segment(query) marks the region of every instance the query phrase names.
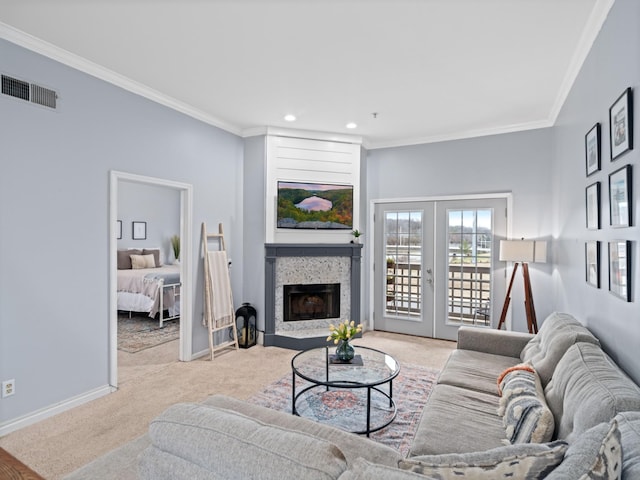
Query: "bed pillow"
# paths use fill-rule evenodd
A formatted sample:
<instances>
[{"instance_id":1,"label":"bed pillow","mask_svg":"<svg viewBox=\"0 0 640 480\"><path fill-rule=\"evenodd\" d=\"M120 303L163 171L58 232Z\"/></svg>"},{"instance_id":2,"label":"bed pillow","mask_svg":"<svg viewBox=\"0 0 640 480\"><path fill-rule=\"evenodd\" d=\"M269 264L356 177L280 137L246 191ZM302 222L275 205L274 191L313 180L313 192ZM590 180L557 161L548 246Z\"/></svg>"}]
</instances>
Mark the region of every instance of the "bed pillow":
<instances>
[{"instance_id":1,"label":"bed pillow","mask_svg":"<svg viewBox=\"0 0 640 480\"><path fill-rule=\"evenodd\" d=\"M529 364L521 364L506 370L498 377L500 397L498 413L503 419L507 439L513 444L518 443L542 443L550 441L553 435L555 426L553 414L547 405L539 376Z\"/></svg>"},{"instance_id":2,"label":"bed pillow","mask_svg":"<svg viewBox=\"0 0 640 480\"><path fill-rule=\"evenodd\" d=\"M154 257L151 253L146 255L130 255L132 267L134 269L156 268Z\"/></svg>"},{"instance_id":3,"label":"bed pillow","mask_svg":"<svg viewBox=\"0 0 640 480\"><path fill-rule=\"evenodd\" d=\"M160 256L160 249L146 249L146 248L142 250L142 255L146 255L151 254L154 256L155 267L159 267L163 265L162 264Z\"/></svg>"},{"instance_id":4,"label":"bed pillow","mask_svg":"<svg viewBox=\"0 0 640 480\"><path fill-rule=\"evenodd\" d=\"M481 452L458 454L426 455L413 457L399 461L399 468L443 480L456 479L492 480L500 478L527 479L532 480L543 479L561 463L567 450L568 444L562 440L545 444L521 444L504 446Z\"/></svg>"},{"instance_id":5,"label":"bed pillow","mask_svg":"<svg viewBox=\"0 0 640 480\"><path fill-rule=\"evenodd\" d=\"M139 255L143 254L141 250L133 250L130 249L126 250L117 250L117 267L119 270L128 269L132 269L132 265L130 255L134 254Z\"/></svg>"}]
</instances>

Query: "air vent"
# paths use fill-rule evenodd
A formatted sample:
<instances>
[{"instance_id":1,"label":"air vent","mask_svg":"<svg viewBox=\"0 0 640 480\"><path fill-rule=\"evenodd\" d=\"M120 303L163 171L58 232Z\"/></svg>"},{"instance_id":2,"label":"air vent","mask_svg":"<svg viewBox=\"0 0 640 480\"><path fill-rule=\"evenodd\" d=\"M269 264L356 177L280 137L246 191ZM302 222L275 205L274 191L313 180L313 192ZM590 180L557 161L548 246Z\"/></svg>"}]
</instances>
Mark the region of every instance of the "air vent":
<instances>
[{"instance_id":1,"label":"air vent","mask_svg":"<svg viewBox=\"0 0 640 480\"><path fill-rule=\"evenodd\" d=\"M49 89L33 83L31 84L25 81L10 77L6 75L2 75L2 94L7 95L47 107L56 109L57 93L53 90Z\"/></svg>"},{"instance_id":2,"label":"air vent","mask_svg":"<svg viewBox=\"0 0 640 480\"><path fill-rule=\"evenodd\" d=\"M55 109L57 96L56 92L50 89L45 88L35 84L31 84L31 101L34 103Z\"/></svg>"},{"instance_id":3,"label":"air vent","mask_svg":"<svg viewBox=\"0 0 640 480\"><path fill-rule=\"evenodd\" d=\"M29 83L10 77L2 75L2 93L8 95L25 100L29 101Z\"/></svg>"}]
</instances>

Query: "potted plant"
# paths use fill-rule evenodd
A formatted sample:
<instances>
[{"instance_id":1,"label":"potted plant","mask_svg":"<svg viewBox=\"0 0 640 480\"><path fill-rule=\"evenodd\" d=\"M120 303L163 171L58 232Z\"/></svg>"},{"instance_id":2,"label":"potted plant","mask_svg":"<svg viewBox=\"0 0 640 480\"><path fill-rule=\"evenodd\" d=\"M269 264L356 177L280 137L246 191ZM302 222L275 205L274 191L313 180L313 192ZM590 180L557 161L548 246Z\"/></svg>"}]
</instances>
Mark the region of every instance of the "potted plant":
<instances>
[{"instance_id":1,"label":"potted plant","mask_svg":"<svg viewBox=\"0 0 640 480\"><path fill-rule=\"evenodd\" d=\"M175 261L175 263L179 263L180 257L180 237L177 235L173 235L170 240L174 255Z\"/></svg>"},{"instance_id":2,"label":"potted plant","mask_svg":"<svg viewBox=\"0 0 640 480\"><path fill-rule=\"evenodd\" d=\"M352 236L353 234L354 240L350 243L359 243L359 238L362 234L363 235L359 230L356 229L352 231Z\"/></svg>"}]
</instances>

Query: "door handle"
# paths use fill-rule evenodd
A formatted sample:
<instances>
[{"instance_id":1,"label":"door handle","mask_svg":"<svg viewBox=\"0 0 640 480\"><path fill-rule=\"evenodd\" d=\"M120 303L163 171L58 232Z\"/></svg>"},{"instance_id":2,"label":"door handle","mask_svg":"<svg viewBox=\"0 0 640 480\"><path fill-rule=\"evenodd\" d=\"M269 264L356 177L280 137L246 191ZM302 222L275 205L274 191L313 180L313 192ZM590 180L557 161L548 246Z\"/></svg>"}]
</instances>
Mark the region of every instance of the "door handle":
<instances>
[{"instance_id":1,"label":"door handle","mask_svg":"<svg viewBox=\"0 0 640 480\"><path fill-rule=\"evenodd\" d=\"M426 268L426 270L425 270L428 276L425 280L426 283L430 285L433 285L433 278L432 273L433 273L431 268Z\"/></svg>"}]
</instances>

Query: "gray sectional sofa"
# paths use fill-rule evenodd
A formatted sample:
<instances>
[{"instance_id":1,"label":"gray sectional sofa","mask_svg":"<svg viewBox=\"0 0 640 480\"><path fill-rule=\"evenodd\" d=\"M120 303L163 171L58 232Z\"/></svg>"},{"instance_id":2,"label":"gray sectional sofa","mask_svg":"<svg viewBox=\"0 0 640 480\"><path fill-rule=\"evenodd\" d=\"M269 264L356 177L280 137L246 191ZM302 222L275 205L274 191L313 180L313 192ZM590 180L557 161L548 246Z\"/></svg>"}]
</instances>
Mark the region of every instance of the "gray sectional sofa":
<instances>
[{"instance_id":1,"label":"gray sectional sofa","mask_svg":"<svg viewBox=\"0 0 640 480\"><path fill-rule=\"evenodd\" d=\"M569 314L555 313L546 318L537 335L468 327L460 328L457 348L450 356L426 404L408 457L404 458L396 451L364 438L304 419L223 396L214 396L199 404L178 404L171 407L151 423L148 436L149 445L138 458L138 477L144 479L316 479L448 479L545 478L550 479L609 478L640 479L640 390L601 349L598 339ZM546 409L552 412L552 438L542 443L511 443L506 439L504 419L498 412L501 402L497 379L504 371L536 376L534 385L539 395L537 407L520 411L535 412Z\"/></svg>"}]
</instances>

